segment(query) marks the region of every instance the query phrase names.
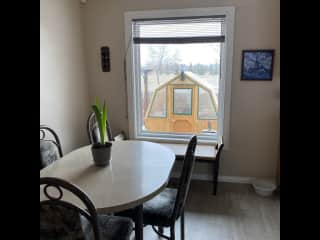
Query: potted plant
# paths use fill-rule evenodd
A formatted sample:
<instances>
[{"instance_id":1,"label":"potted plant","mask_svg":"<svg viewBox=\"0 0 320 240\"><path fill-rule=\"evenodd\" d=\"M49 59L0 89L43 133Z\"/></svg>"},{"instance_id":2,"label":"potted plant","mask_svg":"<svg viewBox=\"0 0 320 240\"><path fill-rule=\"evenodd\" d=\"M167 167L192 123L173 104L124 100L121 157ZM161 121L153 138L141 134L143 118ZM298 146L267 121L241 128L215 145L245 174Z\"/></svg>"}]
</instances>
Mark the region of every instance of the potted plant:
<instances>
[{"instance_id":1,"label":"potted plant","mask_svg":"<svg viewBox=\"0 0 320 240\"><path fill-rule=\"evenodd\" d=\"M107 141L106 142L107 136L107 131L106 127L107 119L107 110L105 102L105 100L102 108L101 108L97 98L96 101L95 105L92 105L92 109L93 109L98 126L99 131L100 135L100 142L92 144L91 149L94 161L97 166L104 166L109 165L110 161L112 143Z\"/></svg>"}]
</instances>

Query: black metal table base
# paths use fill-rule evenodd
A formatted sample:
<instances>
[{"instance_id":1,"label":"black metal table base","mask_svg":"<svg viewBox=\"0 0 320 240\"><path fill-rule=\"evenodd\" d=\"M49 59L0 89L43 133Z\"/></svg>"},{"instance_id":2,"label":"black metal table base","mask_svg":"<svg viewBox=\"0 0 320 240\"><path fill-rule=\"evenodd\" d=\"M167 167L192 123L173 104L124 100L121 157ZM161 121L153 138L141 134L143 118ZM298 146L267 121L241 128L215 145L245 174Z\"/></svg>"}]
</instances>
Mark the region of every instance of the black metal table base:
<instances>
[{"instance_id":1,"label":"black metal table base","mask_svg":"<svg viewBox=\"0 0 320 240\"><path fill-rule=\"evenodd\" d=\"M135 240L143 240L143 205L140 205L135 208Z\"/></svg>"}]
</instances>

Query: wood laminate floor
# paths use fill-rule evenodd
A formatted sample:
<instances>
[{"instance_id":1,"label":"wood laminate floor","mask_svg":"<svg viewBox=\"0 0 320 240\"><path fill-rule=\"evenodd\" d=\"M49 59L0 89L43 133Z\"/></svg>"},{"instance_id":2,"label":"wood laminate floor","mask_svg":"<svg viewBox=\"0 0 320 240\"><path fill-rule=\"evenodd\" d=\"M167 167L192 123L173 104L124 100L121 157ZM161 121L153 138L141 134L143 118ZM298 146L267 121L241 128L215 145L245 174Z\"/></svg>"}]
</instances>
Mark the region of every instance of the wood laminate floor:
<instances>
[{"instance_id":1,"label":"wood laminate floor","mask_svg":"<svg viewBox=\"0 0 320 240\"><path fill-rule=\"evenodd\" d=\"M274 196L265 198L257 195L254 191L251 185L245 184L219 183L219 187L217 196L212 195L212 183L204 181L192 181L189 194L187 201L185 216L185 239L189 240L275 240L280 239L280 196L276 194ZM144 227L144 240L157 240L162 239L155 234L150 226ZM180 240L180 219L176 223L176 239ZM165 229L165 233L168 235L170 229Z\"/></svg>"}]
</instances>

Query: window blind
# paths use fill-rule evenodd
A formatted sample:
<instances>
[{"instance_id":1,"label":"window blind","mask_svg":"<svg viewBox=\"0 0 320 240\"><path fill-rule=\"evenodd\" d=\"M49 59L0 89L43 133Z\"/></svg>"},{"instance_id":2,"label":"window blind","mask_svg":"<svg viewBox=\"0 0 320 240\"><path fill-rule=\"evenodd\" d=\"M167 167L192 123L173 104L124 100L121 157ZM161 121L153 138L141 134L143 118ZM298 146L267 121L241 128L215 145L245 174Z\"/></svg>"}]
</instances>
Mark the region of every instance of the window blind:
<instances>
[{"instance_id":1,"label":"window blind","mask_svg":"<svg viewBox=\"0 0 320 240\"><path fill-rule=\"evenodd\" d=\"M133 42L136 44L176 44L197 43L220 42L224 42L225 38L225 15L219 16L211 16L189 17L166 18L148 19L133 19Z\"/></svg>"}]
</instances>

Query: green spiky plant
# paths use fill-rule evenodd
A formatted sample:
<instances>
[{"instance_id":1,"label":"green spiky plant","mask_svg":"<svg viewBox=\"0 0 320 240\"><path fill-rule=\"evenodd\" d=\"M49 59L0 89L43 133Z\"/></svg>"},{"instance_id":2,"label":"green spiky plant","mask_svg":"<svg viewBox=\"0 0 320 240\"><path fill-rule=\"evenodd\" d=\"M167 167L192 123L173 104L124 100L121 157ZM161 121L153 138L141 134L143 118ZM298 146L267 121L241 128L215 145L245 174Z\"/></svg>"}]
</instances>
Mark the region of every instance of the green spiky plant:
<instances>
[{"instance_id":1,"label":"green spiky plant","mask_svg":"<svg viewBox=\"0 0 320 240\"><path fill-rule=\"evenodd\" d=\"M97 98L96 97L95 105L92 105L92 108L95 114L96 120L97 121L100 135L100 141L101 144L105 144L106 143L107 135L106 127L107 117L107 109L106 104L104 99L103 107L101 109L101 106Z\"/></svg>"}]
</instances>

